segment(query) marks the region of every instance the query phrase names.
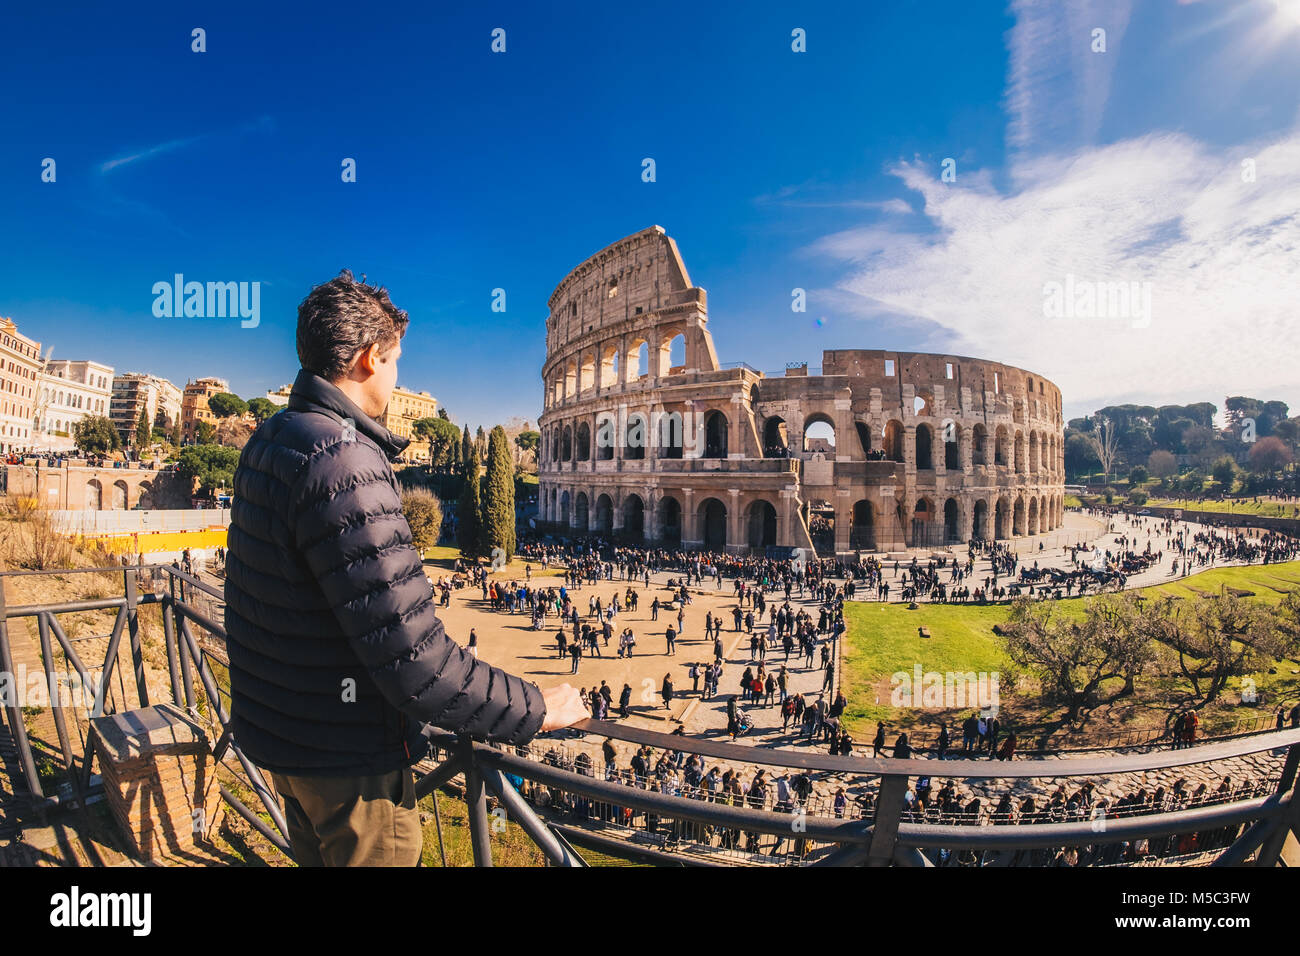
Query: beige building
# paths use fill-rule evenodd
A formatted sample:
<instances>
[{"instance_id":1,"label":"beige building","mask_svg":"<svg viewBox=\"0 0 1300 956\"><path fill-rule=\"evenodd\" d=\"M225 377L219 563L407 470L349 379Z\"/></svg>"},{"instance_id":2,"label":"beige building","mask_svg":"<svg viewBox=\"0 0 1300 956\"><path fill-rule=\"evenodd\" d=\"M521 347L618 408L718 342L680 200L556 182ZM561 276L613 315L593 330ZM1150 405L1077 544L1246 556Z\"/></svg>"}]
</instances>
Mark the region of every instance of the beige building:
<instances>
[{"instance_id":1,"label":"beige building","mask_svg":"<svg viewBox=\"0 0 1300 956\"><path fill-rule=\"evenodd\" d=\"M68 451L74 447L73 426L84 418L92 416L110 417L114 378L113 368L92 360L48 360L39 381L37 403L34 417L35 433L33 446L35 450Z\"/></svg>"},{"instance_id":2,"label":"beige building","mask_svg":"<svg viewBox=\"0 0 1300 956\"><path fill-rule=\"evenodd\" d=\"M287 406L292 390L292 384L285 384L276 390L267 392L265 396L267 400L280 407Z\"/></svg>"},{"instance_id":3,"label":"beige building","mask_svg":"<svg viewBox=\"0 0 1300 956\"><path fill-rule=\"evenodd\" d=\"M216 417L211 411L208 404L209 400L213 395L230 391L227 380L213 377L206 377L186 384L182 397L181 411L182 442L190 445L197 441L198 422L205 421L216 427Z\"/></svg>"},{"instance_id":4,"label":"beige building","mask_svg":"<svg viewBox=\"0 0 1300 956\"><path fill-rule=\"evenodd\" d=\"M584 261L559 284L549 301L540 456L540 521L560 534L584 533L720 552L762 554L767 547L812 549L823 555L936 547L1047 532L1063 522L1063 422L1060 390L1035 372L963 356L870 350L823 351L821 369L789 364L781 376L768 377L744 364L720 365L708 327L706 290L693 286L674 240L656 225L619 241Z\"/></svg>"},{"instance_id":5,"label":"beige building","mask_svg":"<svg viewBox=\"0 0 1300 956\"><path fill-rule=\"evenodd\" d=\"M430 459L429 442L415 440L413 433L414 423L423 418L437 417L437 400L426 391L416 392L398 387L393 390L388 406L377 421L396 436L412 440L403 454L403 460L427 464Z\"/></svg>"},{"instance_id":6,"label":"beige building","mask_svg":"<svg viewBox=\"0 0 1300 956\"><path fill-rule=\"evenodd\" d=\"M13 319L0 317L0 452L9 453L28 450L34 445L35 412L38 396L38 383L43 366L39 343L19 333Z\"/></svg>"},{"instance_id":7,"label":"beige building","mask_svg":"<svg viewBox=\"0 0 1300 956\"><path fill-rule=\"evenodd\" d=\"M125 373L113 377L110 416L124 443L129 443L134 434L141 410L145 411L151 424L156 424L160 413L169 432L180 419L182 395L180 389L168 380L146 373Z\"/></svg>"}]
</instances>

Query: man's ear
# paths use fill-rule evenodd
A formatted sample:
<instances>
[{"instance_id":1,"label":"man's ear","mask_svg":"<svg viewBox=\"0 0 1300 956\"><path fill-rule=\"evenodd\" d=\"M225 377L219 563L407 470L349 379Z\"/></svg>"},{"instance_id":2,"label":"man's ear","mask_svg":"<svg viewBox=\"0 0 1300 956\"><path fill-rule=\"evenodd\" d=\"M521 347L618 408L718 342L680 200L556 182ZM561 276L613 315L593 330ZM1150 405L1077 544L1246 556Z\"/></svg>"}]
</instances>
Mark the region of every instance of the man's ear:
<instances>
[{"instance_id":1,"label":"man's ear","mask_svg":"<svg viewBox=\"0 0 1300 956\"><path fill-rule=\"evenodd\" d=\"M379 344L375 343L359 352L354 366L357 371L369 376L375 373L379 358Z\"/></svg>"}]
</instances>

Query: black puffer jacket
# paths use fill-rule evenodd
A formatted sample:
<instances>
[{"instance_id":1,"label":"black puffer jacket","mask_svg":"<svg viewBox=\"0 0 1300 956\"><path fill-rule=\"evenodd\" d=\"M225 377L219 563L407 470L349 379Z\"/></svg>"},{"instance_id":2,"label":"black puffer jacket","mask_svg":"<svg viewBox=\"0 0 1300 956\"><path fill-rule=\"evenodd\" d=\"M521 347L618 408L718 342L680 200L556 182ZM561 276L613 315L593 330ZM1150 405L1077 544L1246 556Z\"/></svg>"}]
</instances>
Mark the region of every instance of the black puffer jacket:
<instances>
[{"instance_id":1,"label":"black puffer jacket","mask_svg":"<svg viewBox=\"0 0 1300 956\"><path fill-rule=\"evenodd\" d=\"M448 637L436 615L433 594L401 509L399 489L388 460L407 445L368 417L334 385L304 370L298 373L287 408L260 425L243 450L235 476L226 568L226 619L234 737L249 758L263 768L288 774L338 776L379 774L407 766L425 755L423 723L497 742L522 743L538 732L544 716L543 698L537 686L477 660Z\"/></svg>"}]
</instances>

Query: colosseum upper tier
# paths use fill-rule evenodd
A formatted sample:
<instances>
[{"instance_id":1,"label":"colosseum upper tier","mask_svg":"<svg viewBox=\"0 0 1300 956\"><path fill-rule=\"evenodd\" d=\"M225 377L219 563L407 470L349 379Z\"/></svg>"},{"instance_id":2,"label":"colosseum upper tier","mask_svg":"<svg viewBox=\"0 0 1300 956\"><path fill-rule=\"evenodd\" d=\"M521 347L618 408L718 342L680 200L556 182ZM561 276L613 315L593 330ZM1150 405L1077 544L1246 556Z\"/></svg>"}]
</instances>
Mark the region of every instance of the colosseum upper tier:
<instances>
[{"instance_id":1,"label":"colosseum upper tier","mask_svg":"<svg viewBox=\"0 0 1300 956\"><path fill-rule=\"evenodd\" d=\"M1019 368L961 356L866 350L824 350L820 374L804 365L788 366L783 376L768 377L744 364L720 366L708 327L706 290L693 286L674 240L656 225L607 246L566 275L549 300L540 457L540 522L559 533L597 533L623 540L745 554L775 546L806 548L823 555L922 548L1040 533L1059 527L1063 518L1063 423L1060 391L1049 380Z\"/></svg>"}]
</instances>

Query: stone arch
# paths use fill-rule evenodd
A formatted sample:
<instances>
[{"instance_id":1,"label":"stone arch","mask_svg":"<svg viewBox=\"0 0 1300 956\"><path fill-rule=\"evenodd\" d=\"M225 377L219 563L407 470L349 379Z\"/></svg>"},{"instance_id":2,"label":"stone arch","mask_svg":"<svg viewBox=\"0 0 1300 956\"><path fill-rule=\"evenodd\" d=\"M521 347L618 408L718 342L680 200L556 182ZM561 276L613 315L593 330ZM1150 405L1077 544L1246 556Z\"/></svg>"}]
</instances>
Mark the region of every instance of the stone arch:
<instances>
[{"instance_id":1,"label":"stone arch","mask_svg":"<svg viewBox=\"0 0 1300 956\"><path fill-rule=\"evenodd\" d=\"M934 470L933 452L934 438L932 429L928 424L922 423L916 426L914 437L916 470Z\"/></svg>"},{"instance_id":2,"label":"stone arch","mask_svg":"<svg viewBox=\"0 0 1300 956\"><path fill-rule=\"evenodd\" d=\"M1012 537L1012 509L1009 500L1005 495L997 499L995 506L995 515L994 532L996 541Z\"/></svg>"},{"instance_id":3,"label":"stone arch","mask_svg":"<svg viewBox=\"0 0 1300 956\"><path fill-rule=\"evenodd\" d=\"M586 492L578 492L574 500L574 522L577 529L584 532L589 530L589 501Z\"/></svg>"},{"instance_id":4,"label":"stone arch","mask_svg":"<svg viewBox=\"0 0 1300 956\"><path fill-rule=\"evenodd\" d=\"M575 447L575 461L586 461L590 459L591 453L591 432L589 422L583 421L577 425Z\"/></svg>"},{"instance_id":5,"label":"stone arch","mask_svg":"<svg viewBox=\"0 0 1300 956\"><path fill-rule=\"evenodd\" d=\"M1039 470L1040 455L1039 444L1039 437L1037 431L1031 430L1028 437L1028 471L1035 473Z\"/></svg>"},{"instance_id":6,"label":"stone arch","mask_svg":"<svg viewBox=\"0 0 1300 956\"><path fill-rule=\"evenodd\" d=\"M928 497L922 496L916 501L911 517L911 546L916 547L930 546L938 544L937 520L937 513L934 503Z\"/></svg>"},{"instance_id":7,"label":"stone arch","mask_svg":"<svg viewBox=\"0 0 1300 956\"><path fill-rule=\"evenodd\" d=\"M973 465L983 466L989 464L988 453L988 430L984 424L978 423L972 428L972 436L971 459Z\"/></svg>"},{"instance_id":8,"label":"stone arch","mask_svg":"<svg viewBox=\"0 0 1300 956\"><path fill-rule=\"evenodd\" d=\"M854 550L876 550L875 525L875 510L870 500L862 499L853 504L849 546Z\"/></svg>"},{"instance_id":9,"label":"stone arch","mask_svg":"<svg viewBox=\"0 0 1300 956\"><path fill-rule=\"evenodd\" d=\"M645 460L650 434L647 416L639 411L627 415L625 443L622 453L622 457L627 460Z\"/></svg>"},{"instance_id":10,"label":"stone arch","mask_svg":"<svg viewBox=\"0 0 1300 956\"><path fill-rule=\"evenodd\" d=\"M994 462L995 466L1007 466L1011 464L1010 455L1011 451L1009 437L1009 431L1005 425L998 425L995 432Z\"/></svg>"},{"instance_id":11,"label":"stone arch","mask_svg":"<svg viewBox=\"0 0 1300 956\"><path fill-rule=\"evenodd\" d=\"M1022 536L1026 534L1026 516L1027 510L1025 500L1023 496L1018 496L1015 501L1013 510L1012 531L1013 535L1018 536Z\"/></svg>"},{"instance_id":12,"label":"stone arch","mask_svg":"<svg viewBox=\"0 0 1300 956\"><path fill-rule=\"evenodd\" d=\"M560 524L566 527L570 525L570 494L568 490L564 490L560 496L559 510Z\"/></svg>"},{"instance_id":13,"label":"stone arch","mask_svg":"<svg viewBox=\"0 0 1300 956\"><path fill-rule=\"evenodd\" d=\"M1038 533L1038 526L1039 504L1038 499L1031 496L1029 500L1027 514L1027 533L1033 535Z\"/></svg>"},{"instance_id":14,"label":"stone arch","mask_svg":"<svg viewBox=\"0 0 1300 956\"><path fill-rule=\"evenodd\" d=\"M1026 442L1024 432L1017 430L1014 436L1014 469L1017 474L1027 474L1026 451Z\"/></svg>"},{"instance_id":15,"label":"stone arch","mask_svg":"<svg viewBox=\"0 0 1300 956\"><path fill-rule=\"evenodd\" d=\"M863 421L855 421L855 428L861 450L864 458L869 458L872 450L871 445L871 434L869 424Z\"/></svg>"},{"instance_id":16,"label":"stone arch","mask_svg":"<svg viewBox=\"0 0 1300 956\"><path fill-rule=\"evenodd\" d=\"M833 453L837 446L834 420L827 414L822 412L814 412L806 417L803 424L803 443L802 450L806 453L810 451L809 445L811 441L815 442L821 439L825 439ZM825 434L829 430L829 435Z\"/></svg>"},{"instance_id":17,"label":"stone arch","mask_svg":"<svg viewBox=\"0 0 1300 956\"><path fill-rule=\"evenodd\" d=\"M660 374L665 375L681 374L686 370L686 358L687 354L685 329L674 329L667 332L662 340L659 352Z\"/></svg>"},{"instance_id":18,"label":"stone arch","mask_svg":"<svg viewBox=\"0 0 1300 956\"><path fill-rule=\"evenodd\" d=\"M578 364L577 359L572 357L566 362L564 373L564 394L566 398L571 399L577 395L578 373Z\"/></svg>"},{"instance_id":19,"label":"stone arch","mask_svg":"<svg viewBox=\"0 0 1300 956\"><path fill-rule=\"evenodd\" d=\"M725 550L727 539L727 508L718 498L710 497L700 502L698 509L698 516L700 532L704 549L708 551L720 552Z\"/></svg>"},{"instance_id":20,"label":"stone arch","mask_svg":"<svg viewBox=\"0 0 1300 956\"><path fill-rule=\"evenodd\" d=\"M988 502L983 499L977 499L974 503L972 513L972 537L977 540L988 540L989 535L988 520Z\"/></svg>"},{"instance_id":21,"label":"stone arch","mask_svg":"<svg viewBox=\"0 0 1300 956\"><path fill-rule=\"evenodd\" d=\"M904 462L904 428L901 422L897 420L890 420L883 428L883 448L886 459L896 462Z\"/></svg>"},{"instance_id":22,"label":"stone arch","mask_svg":"<svg viewBox=\"0 0 1300 956\"><path fill-rule=\"evenodd\" d=\"M579 375L579 394L593 389L595 385L595 376L597 363L595 350L584 349L580 355L578 371Z\"/></svg>"},{"instance_id":23,"label":"stone arch","mask_svg":"<svg viewBox=\"0 0 1300 956\"><path fill-rule=\"evenodd\" d=\"M85 488L84 507L88 510L103 510L103 491L101 483L98 479L90 479L87 483Z\"/></svg>"},{"instance_id":24,"label":"stone arch","mask_svg":"<svg viewBox=\"0 0 1300 956\"><path fill-rule=\"evenodd\" d=\"M682 510L680 502L673 496L665 495L660 499L656 511L659 536L660 541L667 547L676 547L680 546L682 532Z\"/></svg>"},{"instance_id":25,"label":"stone arch","mask_svg":"<svg viewBox=\"0 0 1300 956\"><path fill-rule=\"evenodd\" d=\"M623 503L623 534L632 541L641 541L644 537L644 517L645 509L643 500L639 495L632 493L627 495Z\"/></svg>"},{"instance_id":26,"label":"stone arch","mask_svg":"<svg viewBox=\"0 0 1300 956\"><path fill-rule=\"evenodd\" d=\"M128 510L129 489L125 480L120 479L115 481L112 487L112 510Z\"/></svg>"},{"instance_id":27,"label":"stone arch","mask_svg":"<svg viewBox=\"0 0 1300 956\"><path fill-rule=\"evenodd\" d=\"M728 454L728 424L726 416L720 411L714 409L706 412L704 418L705 445L703 458L716 459L726 458Z\"/></svg>"},{"instance_id":28,"label":"stone arch","mask_svg":"<svg viewBox=\"0 0 1300 956\"><path fill-rule=\"evenodd\" d=\"M944 465L947 471L962 471L960 448L964 433L960 426L956 422L950 421L945 423L943 430Z\"/></svg>"},{"instance_id":29,"label":"stone arch","mask_svg":"<svg viewBox=\"0 0 1300 956\"><path fill-rule=\"evenodd\" d=\"M613 460L615 447L618 441L617 429L618 423L617 414L610 412L597 414L596 420L595 441L595 458L599 461Z\"/></svg>"},{"instance_id":30,"label":"stone arch","mask_svg":"<svg viewBox=\"0 0 1300 956\"><path fill-rule=\"evenodd\" d=\"M747 524L747 543L751 549L762 549L776 544L777 522L777 510L772 503L764 499L759 499L752 502L748 509Z\"/></svg>"},{"instance_id":31,"label":"stone arch","mask_svg":"<svg viewBox=\"0 0 1300 956\"><path fill-rule=\"evenodd\" d=\"M916 416L933 416L934 398L933 390L928 387L922 387L915 390L913 402L913 411Z\"/></svg>"},{"instance_id":32,"label":"stone arch","mask_svg":"<svg viewBox=\"0 0 1300 956\"><path fill-rule=\"evenodd\" d=\"M598 346L598 354L600 361L600 380L603 387L609 387L617 383L619 378L620 354L617 344L611 342Z\"/></svg>"},{"instance_id":33,"label":"stone arch","mask_svg":"<svg viewBox=\"0 0 1300 956\"><path fill-rule=\"evenodd\" d=\"M573 450L572 429L570 425L566 424L563 428L562 439L560 445L560 460L564 462L568 462L573 460Z\"/></svg>"},{"instance_id":34,"label":"stone arch","mask_svg":"<svg viewBox=\"0 0 1300 956\"><path fill-rule=\"evenodd\" d=\"M954 543L960 541L960 506L956 498L950 497L944 503L943 517L944 523L944 535L945 543Z\"/></svg>"},{"instance_id":35,"label":"stone arch","mask_svg":"<svg viewBox=\"0 0 1300 956\"><path fill-rule=\"evenodd\" d=\"M152 482L146 480L141 482L139 489L139 495L137 504L140 509L148 510L153 508L153 489Z\"/></svg>"},{"instance_id":36,"label":"stone arch","mask_svg":"<svg viewBox=\"0 0 1300 956\"><path fill-rule=\"evenodd\" d=\"M788 431L786 423L780 416L771 416L765 420L763 428L763 454L766 458L789 457L789 448Z\"/></svg>"},{"instance_id":37,"label":"stone arch","mask_svg":"<svg viewBox=\"0 0 1300 956\"><path fill-rule=\"evenodd\" d=\"M599 534L608 535L612 532L613 502L609 494L603 493L596 499L594 511L594 521L593 530Z\"/></svg>"},{"instance_id":38,"label":"stone arch","mask_svg":"<svg viewBox=\"0 0 1300 956\"><path fill-rule=\"evenodd\" d=\"M682 459L685 445L684 434L684 419L680 410L665 411L658 415L658 424L651 420L650 425L651 439L659 450L659 457L669 459Z\"/></svg>"},{"instance_id":39,"label":"stone arch","mask_svg":"<svg viewBox=\"0 0 1300 956\"><path fill-rule=\"evenodd\" d=\"M624 357L627 380L632 383L651 374L650 364L649 345L647 339L642 336L636 336L629 342L628 350Z\"/></svg>"}]
</instances>

